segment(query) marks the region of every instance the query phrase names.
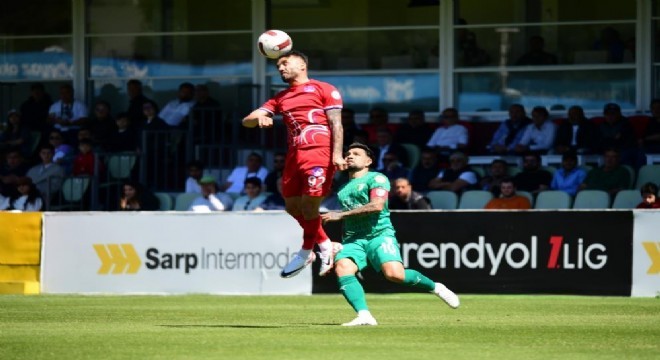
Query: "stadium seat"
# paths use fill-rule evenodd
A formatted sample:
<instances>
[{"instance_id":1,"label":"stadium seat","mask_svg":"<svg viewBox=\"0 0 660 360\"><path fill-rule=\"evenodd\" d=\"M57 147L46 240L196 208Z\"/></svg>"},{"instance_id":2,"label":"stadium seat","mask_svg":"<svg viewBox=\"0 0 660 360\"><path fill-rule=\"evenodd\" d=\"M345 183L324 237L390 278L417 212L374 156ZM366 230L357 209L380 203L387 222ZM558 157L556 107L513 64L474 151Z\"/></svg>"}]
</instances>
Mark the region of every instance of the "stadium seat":
<instances>
[{"instance_id":1,"label":"stadium seat","mask_svg":"<svg viewBox=\"0 0 660 360\"><path fill-rule=\"evenodd\" d=\"M408 166L406 166L410 169L414 169L418 164L420 160L421 154L421 152L419 148L416 144L408 143L401 143L401 146L406 150L408 157Z\"/></svg>"},{"instance_id":2,"label":"stadium seat","mask_svg":"<svg viewBox=\"0 0 660 360\"><path fill-rule=\"evenodd\" d=\"M473 172L474 172L481 178L485 177L487 175L485 170L484 167L477 165L470 166L470 168Z\"/></svg>"},{"instance_id":3,"label":"stadium seat","mask_svg":"<svg viewBox=\"0 0 660 360\"><path fill-rule=\"evenodd\" d=\"M83 197L89 186L91 181L90 177L68 177L63 180L61 190L61 203L56 205L51 205L49 210L83 210Z\"/></svg>"},{"instance_id":4,"label":"stadium seat","mask_svg":"<svg viewBox=\"0 0 660 360\"><path fill-rule=\"evenodd\" d=\"M646 183L650 182L656 184L660 184L660 164L655 164L651 165L646 165L642 166L639 170L638 176L635 188L638 189Z\"/></svg>"},{"instance_id":5,"label":"stadium seat","mask_svg":"<svg viewBox=\"0 0 660 360\"><path fill-rule=\"evenodd\" d=\"M521 196L525 196L529 201L533 209L534 206L534 198L533 194L527 191L516 191L516 194Z\"/></svg>"},{"instance_id":6,"label":"stadium seat","mask_svg":"<svg viewBox=\"0 0 660 360\"><path fill-rule=\"evenodd\" d=\"M638 204L642 202L641 194L639 190L632 190L622 190L617 193L615 197L612 205L612 209L634 209Z\"/></svg>"},{"instance_id":7,"label":"stadium seat","mask_svg":"<svg viewBox=\"0 0 660 360\"><path fill-rule=\"evenodd\" d=\"M464 192L461 196L458 208L461 209L483 209L488 202L493 198L493 194L489 191L481 190L471 190Z\"/></svg>"},{"instance_id":8,"label":"stadium seat","mask_svg":"<svg viewBox=\"0 0 660 360\"><path fill-rule=\"evenodd\" d=\"M555 190L547 190L539 193L536 198L534 209L571 209L572 198L569 194L563 191Z\"/></svg>"},{"instance_id":9,"label":"stadium seat","mask_svg":"<svg viewBox=\"0 0 660 360\"><path fill-rule=\"evenodd\" d=\"M115 155L110 155L107 160L108 172L110 177L116 179L126 179L130 177L133 168L136 162L136 155L132 154L119 154Z\"/></svg>"},{"instance_id":10,"label":"stadium seat","mask_svg":"<svg viewBox=\"0 0 660 360\"><path fill-rule=\"evenodd\" d=\"M177 211L187 211L194 200L201 195L197 193L179 193L175 198L174 210Z\"/></svg>"},{"instance_id":11,"label":"stadium seat","mask_svg":"<svg viewBox=\"0 0 660 360\"><path fill-rule=\"evenodd\" d=\"M636 177L636 175L635 171L632 166L623 164L621 166L625 168L627 170L630 175L630 181L628 185L628 189L630 189L634 188L635 181Z\"/></svg>"},{"instance_id":12,"label":"stadium seat","mask_svg":"<svg viewBox=\"0 0 660 360\"><path fill-rule=\"evenodd\" d=\"M157 192L153 194L158 198L160 206L159 205L159 210L164 211L168 211L172 210L173 204L173 202L172 197L167 193Z\"/></svg>"},{"instance_id":13,"label":"stadium seat","mask_svg":"<svg viewBox=\"0 0 660 360\"><path fill-rule=\"evenodd\" d=\"M547 171L553 175L554 177L554 175L557 170L558 169L554 166L549 165L547 166L541 166L541 170L543 170Z\"/></svg>"},{"instance_id":14,"label":"stadium seat","mask_svg":"<svg viewBox=\"0 0 660 360\"><path fill-rule=\"evenodd\" d=\"M458 198L457 194L451 191L446 191L432 191L426 194L427 197L430 201L433 209L450 210L456 209L458 202Z\"/></svg>"},{"instance_id":15,"label":"stadium seat","mask_svg":"<svg viewBox=\"0 0 660 360\"><path fill-rule=\"evenodd\" d=\"M578 192L575 198L573 205L573 209L605 209L610 207L610 196L607 192L600 190L583 190Z\"/></svg>"}]
</instances>

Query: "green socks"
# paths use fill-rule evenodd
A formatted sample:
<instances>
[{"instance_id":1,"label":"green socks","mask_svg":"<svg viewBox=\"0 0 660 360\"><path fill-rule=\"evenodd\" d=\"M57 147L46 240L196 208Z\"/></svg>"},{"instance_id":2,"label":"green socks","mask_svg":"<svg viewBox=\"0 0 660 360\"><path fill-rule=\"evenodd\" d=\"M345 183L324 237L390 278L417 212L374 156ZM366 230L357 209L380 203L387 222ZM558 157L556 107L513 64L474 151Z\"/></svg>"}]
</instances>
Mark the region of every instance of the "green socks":
<instances>
[{"instance_id":1,"label":"green socks","mask_svg":"<svg viewBox=\"0 0 660 360\"><path fill-rule=\"evenodd\" d=\"M357 312L363 310L368 310L364 290L362 286L358 280L355 275L350 275L346 276L340 277L338 279L339 288L343 295L347 301L353 308Z\"/></svg>"},{"instance_id":2,"label":"green socks","mask_svg":"<svg viewBox=\"0 0 660 360\"><path fill-rule=\"evenodd\" d=\"M435 288L435 284L432 280L415 270L409 269L405 269L405 277L403 283L404 285L427 291L433 291Z\"/></svg>"}]
</instances>

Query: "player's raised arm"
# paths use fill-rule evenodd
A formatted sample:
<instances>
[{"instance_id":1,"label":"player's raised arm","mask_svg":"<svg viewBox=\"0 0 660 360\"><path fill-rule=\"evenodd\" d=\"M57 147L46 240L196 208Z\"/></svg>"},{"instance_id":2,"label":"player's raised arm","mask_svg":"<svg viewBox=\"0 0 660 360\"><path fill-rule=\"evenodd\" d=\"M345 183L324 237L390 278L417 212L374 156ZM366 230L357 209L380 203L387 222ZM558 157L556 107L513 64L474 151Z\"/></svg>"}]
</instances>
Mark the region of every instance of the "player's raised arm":
<instances>
[{"instance_id":1,"label":"player's raised arm","mask_svg":"<svg viewBox=\"0 0 660 360\"><path fill-rule=\"evenodd\" d=\"M341 120L341 109L330 109L326 111L332 135L332 145L333 163L337 169L341 171L346 170L347 166L346 162L343 156L343 128Z\"/></svg>"},{"instance_id":2,"label":"player's raised arm","mask_svg":"<svg viewBox=\"0 0 660 360\"><path fill-rule=\"evenodd\" d=\"M264 128L268 128L273 126L272 114L265 110L261 109L256 109L248 115L242 120L242 125L249 128L253 128L257 126Z\"/></svg>"}]
</instances>

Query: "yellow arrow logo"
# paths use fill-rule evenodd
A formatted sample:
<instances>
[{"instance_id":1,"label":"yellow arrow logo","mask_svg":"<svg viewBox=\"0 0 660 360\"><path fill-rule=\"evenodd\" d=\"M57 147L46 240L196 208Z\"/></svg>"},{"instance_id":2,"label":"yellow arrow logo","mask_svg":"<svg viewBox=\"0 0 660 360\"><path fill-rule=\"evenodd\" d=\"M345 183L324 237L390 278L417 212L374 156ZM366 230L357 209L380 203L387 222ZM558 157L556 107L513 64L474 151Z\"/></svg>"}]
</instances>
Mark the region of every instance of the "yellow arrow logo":
<instances>
[{"instance_id":1,"label":"yellow arrow logo","mask_svg":"<svg viewBox=\"0 0 660 360\"><path fill-rule=\"evenodd\" d=\"M132 244L109 244L105 245L101 244L94 244L93 246L101 262L101 266L97 273L103 275L108 274L114 265L114 268L111 274L120 274L124 273L131 274L135 274L139 269L142 262L139 257Z\"/></svg>"},{"instance_id":2,"label":"yellow arrow logo","mask_svg":"<svg viewBox=\"0 0 660 360\"><path fill-rule=\"evenodd\" d=\"M660 242L655 243L653 242L641 242L648 254L651 261L651 265L648 270L646 274L660 274Z\"/></svg>"}]
</instances>

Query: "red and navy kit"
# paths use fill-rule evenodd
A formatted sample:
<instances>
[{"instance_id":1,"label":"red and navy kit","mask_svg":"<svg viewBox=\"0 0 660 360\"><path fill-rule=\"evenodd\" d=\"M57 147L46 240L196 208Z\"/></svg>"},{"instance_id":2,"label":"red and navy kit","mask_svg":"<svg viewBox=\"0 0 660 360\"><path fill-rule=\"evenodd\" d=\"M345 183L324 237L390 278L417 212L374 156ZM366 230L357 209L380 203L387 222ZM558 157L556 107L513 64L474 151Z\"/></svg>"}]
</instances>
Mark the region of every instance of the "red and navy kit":
<instances>
[{"instance_id":1,"label":"red and navy kit","mask_svg":"<svg viewBox=\"0 0 660 360\"><path fill-rule=\"evenodd\" d=\"M281 114L288 130L288 143L289 147L283 177L283 197L299 196L304 194L312 196L326 196L330 191L334 169L332 158L332 135L326 111L333 109L342 109L342 97L335 87L327 83L315 80L309 80L308 82L285 89L263 104L260 108L272 114Z\"/></svg>"}]
</instances>

